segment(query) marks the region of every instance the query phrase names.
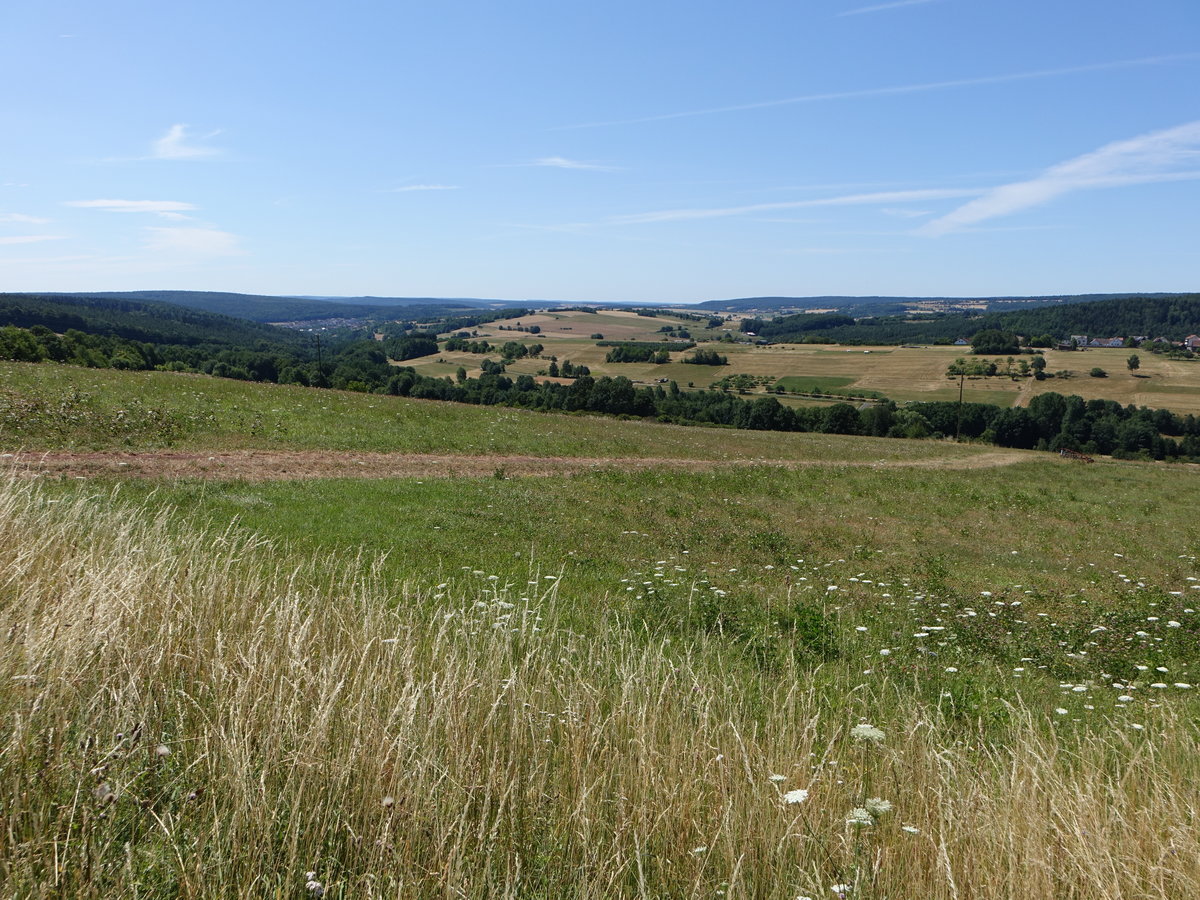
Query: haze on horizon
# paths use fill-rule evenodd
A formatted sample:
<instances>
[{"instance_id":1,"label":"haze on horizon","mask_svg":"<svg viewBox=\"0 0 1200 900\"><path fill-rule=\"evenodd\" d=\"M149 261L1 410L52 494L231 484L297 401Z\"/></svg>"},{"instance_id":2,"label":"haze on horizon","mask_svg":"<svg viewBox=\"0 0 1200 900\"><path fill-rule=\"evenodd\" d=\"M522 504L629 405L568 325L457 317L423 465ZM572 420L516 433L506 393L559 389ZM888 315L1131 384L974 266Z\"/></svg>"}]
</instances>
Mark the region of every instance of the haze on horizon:
<instances>
[{"instance_id":1,"label":"haze on horizon","mask_svg":"<svg viewBox=\"0 0 1200 900\"><path fill-rule=\"evenodd\" d=\"M6 141L0 160L0 291L183 289L279 294L534 298L563 300L677 302L764 295L1016 295L1195 290L1200 198L1200 9L1193 0L1035 2L988 0L753 2L735 10L721 3L486 4L277 3L13 0L1 36Z\"/></svg>"}]
</instances>

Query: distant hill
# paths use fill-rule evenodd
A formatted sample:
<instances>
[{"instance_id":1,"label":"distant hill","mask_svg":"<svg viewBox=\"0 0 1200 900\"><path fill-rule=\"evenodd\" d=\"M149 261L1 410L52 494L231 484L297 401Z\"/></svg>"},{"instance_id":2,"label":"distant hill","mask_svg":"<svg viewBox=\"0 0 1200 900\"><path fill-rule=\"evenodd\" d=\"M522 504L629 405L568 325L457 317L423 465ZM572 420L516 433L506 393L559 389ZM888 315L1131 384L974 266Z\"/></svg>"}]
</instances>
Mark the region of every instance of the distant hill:
<instances>
[{"instance_id":1,"label":"distant hill","mask_svg":"<svg viewBox=\"0 0 1200 900\"><path fill-rule=\"evenodd\" d=\"M297 332L241 318L148 299L135 299L125 295L10 294L0 294L0 326L9 325L25 328L42 325L60 334L72 329L90 334L109 335L146 343L191 346L204 344L234 347L251 347L264 343L288 347L299 346L307 340Z\"/></svg>"},{"instance_id":2,"label":"distant hill","mask_svg":"<svg viewBox=\"0 0 1200 900\"><path fill-rule=\"evenodd\" d=\"M1111 337L1142 336L1180 340L1189 334L1200 332L1200 294L1176 294L1172 295L1131 295L1107 299L1034 307L1003 312L973 313L957 312L915 316L911 314L863 317L850 324L843 320L826 328L824 320L837 321L838 315L815 317L804 313L767 319L758 318L746 321L743 327L761 338L781 342L819 342L865 344L949 342L959 338L967 338L984 329L998 329L1028 336L1064 337L1071 334Z\"/></svg>"},{"instance_id":3,"label":"distant hill","mask_svg":"<svg viewBox=\"0 0 1200 900\"><path fill-rule=\"evenodd\" d=\"M831 295L803 297L755 297L707 301L697 304L697 308L734 312L785 310L831 310L857 317L899 315L910 311L943 312L967 311L976 312L997 312L1033 307L1057 305L1133 297L1168 297L1181 295L1165 293L1149 293L1127 294L1112 293L1071 295L964 297L849 296Z\"/></svg>"},{"instance_id":4,"label":"distant hill","mask_svg":"<svg viewBox=\"0 0 1200 900\"><path fill-rule=\"evenodd\" d=\"M438 317L478 308L493 308L490 301L446 300L435 298L375 298L371 297L331 298L290 297L221 292L178 291L96 292L56 294L49 296L103 298L166 303L259 322L279 322L356 317L383 319L403 318L419 320Z\"/></svg>"},{"instance_id":5,"label":"distant hill","mask_svg":"<svg viewBox=\"0 0 1200 900\"><path fill-rule=\"evenodd\" d=\"M497 299L444 297L380 297L369 295L355 296L298 295L295 299L317 300L334 303L388 307L417 305L422 306L446 306L476 308L500 308L512 306L525 307L551 305L558 301L518 301Z\"/></svg>"}]
</instances>

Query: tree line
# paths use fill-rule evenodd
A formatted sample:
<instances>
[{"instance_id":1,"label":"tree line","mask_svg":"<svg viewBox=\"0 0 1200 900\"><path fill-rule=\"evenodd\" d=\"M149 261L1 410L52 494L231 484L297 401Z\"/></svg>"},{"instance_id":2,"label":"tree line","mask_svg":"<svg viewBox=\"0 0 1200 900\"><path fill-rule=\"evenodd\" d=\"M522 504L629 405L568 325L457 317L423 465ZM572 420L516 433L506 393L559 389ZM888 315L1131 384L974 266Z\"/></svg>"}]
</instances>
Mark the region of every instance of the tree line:
<instances>
[{"instance_id":1,"label":"tree line","mask_svg":"<svg viewBox=\"0 0 1200 900\"><path fill-rule=\"evenodd\" d=\"M677 384L638 387L625 377L592 377L584 366L551 363L551 374L576 376L571 384L538 381L531 375L506 376L501 362L487 365L479 378L436 378L391 365L382 341L358 340L330 346L315 358L260 349L150 344L113 336L69 331L61 336L42 325L29 329L0 327L0 358L35 362L52 361L83 366L204 372L215 376L382 393L400 396L551 411L582 412L652 419L667 422L748 429L915 438L959 437L1007 447L1052 450L1067 449L1128 457L1200 461L1200 421L1195 416L1052 393L1036 394L1028 407L1003 409L986 403L919 402L900 407L888 400L858 407L847 403L807 408L787 407L771 396L748 399L720 390L681 391Z\"/></svg>"}]
</instances>

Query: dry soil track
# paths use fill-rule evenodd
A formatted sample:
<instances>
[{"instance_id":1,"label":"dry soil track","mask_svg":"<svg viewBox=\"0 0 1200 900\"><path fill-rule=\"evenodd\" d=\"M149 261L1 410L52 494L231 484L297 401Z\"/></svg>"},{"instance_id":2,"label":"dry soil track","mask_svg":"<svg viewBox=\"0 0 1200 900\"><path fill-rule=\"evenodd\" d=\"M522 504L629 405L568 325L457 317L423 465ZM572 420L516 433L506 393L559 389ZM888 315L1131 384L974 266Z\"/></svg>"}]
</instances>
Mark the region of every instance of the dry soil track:
<instances>
[{"instance_id":1,"label":"dry soil track","mask_svg":"<svg viewBox=\"0 0 1200 900\"><path fill-rule=\"evenodd\" d=\"M567 457L438 455L322 451L247 450L208 452L201 451L89 452L59 451L2 454L0 461L18 475L61 477L125 477L151 479L195 478L256 481L346 477L363 478L420 477L550 476L574 474L605 469L628 471L661 468L702 471L735 466L844 466L885 468L973 469L999 467L1046 456L1026 451L1003 450L915 460L846 461L744 458L723 460L629 457L589 458Z\"/></svg>"}]
</instances>

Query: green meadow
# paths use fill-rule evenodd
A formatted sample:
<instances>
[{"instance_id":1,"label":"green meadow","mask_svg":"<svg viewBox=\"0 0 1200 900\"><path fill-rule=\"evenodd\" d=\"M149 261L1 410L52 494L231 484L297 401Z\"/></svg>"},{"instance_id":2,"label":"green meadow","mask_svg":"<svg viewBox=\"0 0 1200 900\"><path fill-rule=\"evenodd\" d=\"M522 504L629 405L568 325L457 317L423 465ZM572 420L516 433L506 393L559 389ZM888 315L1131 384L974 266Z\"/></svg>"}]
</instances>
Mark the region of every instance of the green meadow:
<instances>
[{"instance_id":1,"label":"green meadow","mask_svg":"<svg viewBox=\"0 0 1200 900\"><path fill-rule=\"evenodd\" d=\"M1200 525L1189 506L1194 467L1101 460L1089 466L1042 454L937 442L741 432L464 406L181 376L0 364L0 450L24 457L51 450L150 452L239 448L496 455L493 476L258 480L32 477L15 469L0 484L0 712L7 727L0 763L0 876L12 896L279 897L324 897L555 897L1174 898L1200 895L1197 692L1200 675ZM504 454L617 460L578 474L511 477ZM623 469L620 458L664 460L648 469Z\"/></svg>"}]
</instances>

